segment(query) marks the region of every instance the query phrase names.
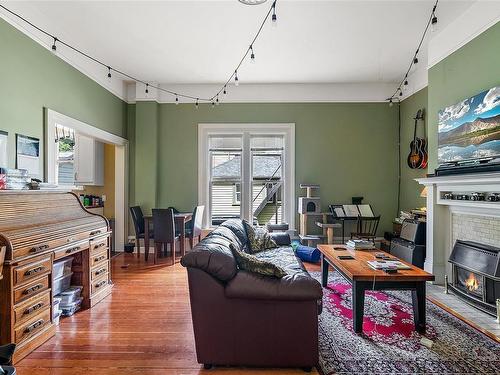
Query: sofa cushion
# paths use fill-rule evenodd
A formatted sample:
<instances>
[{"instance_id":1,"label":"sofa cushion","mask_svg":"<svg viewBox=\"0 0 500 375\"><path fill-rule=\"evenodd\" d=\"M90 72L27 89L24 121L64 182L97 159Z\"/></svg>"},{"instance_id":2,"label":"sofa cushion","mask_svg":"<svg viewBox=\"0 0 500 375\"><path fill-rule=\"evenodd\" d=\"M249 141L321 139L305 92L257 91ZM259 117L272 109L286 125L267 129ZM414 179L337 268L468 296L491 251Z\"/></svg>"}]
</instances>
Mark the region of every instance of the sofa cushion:
<instances>
[{"instance_id":1,"label":"sofa cushion","mask_svg":"<svg viewBox=\"0 0 500 375\"><path fill-rule=\"evenodd\" d=\"M248 239L245 228L243 222L243 220L239 219L230 219L221 224L219 227L222 227L230 229L237 237L242 245L242 250L247 253L249 253L248 240Z\"/></svg>"},{"instance_id":2,"label":"sofa cushion","mask_svg":"<svg viewBox=\"0 0 500 375\"><path fill-rule=\"evenodd\" d=\"M211 232L210 233L207 237L208 238L214 237L215 236L219 236L225 238L235 245L235 246L238 250L243 251L248 247L246 241L244 242L241 241L240 237L237 236L235 232L233 232L229 227L221 226L223 225L219 226Z\"/></svg>"},{"instance_id":3,"label":"sofa cushion","mask_svg":"<svg viewBox=\"0 0 500 375\"><path fill-rule=\"evenodd\" d=\"M199 243L188 253L182 257L181 264L185 267L191 267L200 269L208 273L220 281L227 281L233 278L237 271L237 263L230 249L231 241L225 237L216 235L205 239Z\"/></svg>"},{"instance_id":4,"label":"sofa cushion","mask_svg":"<svg viewBox=\"0 0 500 375\"><path fill-rule=\"evenodd\" d=\"M230 248L236 260L237 264L240 269L244 270L264 276L272 276L277 278L281 278L287 275L286 271L274 263L259 259L252 255L239 250L232 244L230 244Z\"/></svg>"},{"instance_id":5,"label":"sofa cushion","mask_svg":"<svg viewBox=\"0 0 500 375\"><path fill-rule=\"evenodd\" d=\"M276 243L265 228L258 227L254 227L246 221L242 221L245 228L249 246L250 253L254 254L258 252L277 247Z\"/></svg>"}]
</instances>

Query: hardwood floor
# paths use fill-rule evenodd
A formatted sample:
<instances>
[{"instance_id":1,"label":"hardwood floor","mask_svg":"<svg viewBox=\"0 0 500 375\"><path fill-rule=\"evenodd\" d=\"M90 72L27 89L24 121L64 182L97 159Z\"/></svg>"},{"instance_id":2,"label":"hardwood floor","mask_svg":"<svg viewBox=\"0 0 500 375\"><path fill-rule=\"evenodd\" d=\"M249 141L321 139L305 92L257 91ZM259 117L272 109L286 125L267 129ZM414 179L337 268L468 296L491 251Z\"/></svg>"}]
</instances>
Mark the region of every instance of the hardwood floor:
<instances>
[{"instance_id":1,"label":"hardwood floor","mask_svg":"<svg viewBox=\"0 0 500 375\"><path fill-rule=\"evenodd\" d=\"M196 361L196 357L189 302L186 270L179 264L172 266L161 264L154 266L151 259L148 264L131 254L122 254L112 259L114 287L111 295L90 310L83 311L62 320L54 337L16 365L18 375L80 375L123 374L129 372L135 372L139 374L184 375L221 373L228 374L305 374L301 369L265 369L219 368L206 371Z\"/></svg>"}]
</instances>

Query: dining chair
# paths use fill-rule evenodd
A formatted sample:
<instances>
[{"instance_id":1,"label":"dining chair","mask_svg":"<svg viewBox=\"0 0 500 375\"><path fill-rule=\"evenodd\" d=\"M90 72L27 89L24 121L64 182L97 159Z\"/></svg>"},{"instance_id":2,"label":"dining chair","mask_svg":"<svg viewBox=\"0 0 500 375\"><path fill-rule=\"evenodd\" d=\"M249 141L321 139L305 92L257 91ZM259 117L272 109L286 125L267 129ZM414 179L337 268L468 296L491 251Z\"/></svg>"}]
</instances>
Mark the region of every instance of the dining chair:
<instances>
[{"instance_id":1,"label":"dining chair","mask_svg":"<svg viewBox=\"0 0 500 375\"><path fill-rule=\"evenodd\" d=\"M166 254L168 245L170 245L171 256L173 265L175 264L176 248L176 242L180 241L180 237L175 230L174 211L171 209L152 209L153 217L153 226L156 230L154 232L154 264L157 264L158 257L162 250Z\"/></svg>"},{"instance_id":2,"label":"dining chair","mask_svg":"<svg viewBox=\"0 0 500 375\"><path fill-rule=\"evenodd\" d=\"M366 217L358 216L357 221L356 228L356 232L351 232L351 239L355 238L356 239L364 239L370 241L374 243L375 241L377 231L380 219L380 215L372 217Z\"/></svg>"},{"instance_id":3,"label":"dining chair","mask_svg":"<svg viewBox=\"0 0 500 375\"><path fill-rule=\"evenodd\" d=\"M190 244L190 249L194 248L194 241L195 237L199 243L201 241L202 229L203 215L205 206L201 205L203 206L198 206L194 208L192 217L191 221L188 222L186 226L186 236L189 240Z\"/></svg>"},{"instance_id":4,"label":"dining chair","mask_svg":"<svg viewBox=\"0 0 500 375\"><path fill-rule=\"evenodd\" d=\"M142 210L140 206L130 206L130 211L134 225L137 251L137 256L140 257L140 238L145 242L145 235L144 218ZM150 228L149 237L153 237L154 233Z\"/></svg>"}]
</instances>

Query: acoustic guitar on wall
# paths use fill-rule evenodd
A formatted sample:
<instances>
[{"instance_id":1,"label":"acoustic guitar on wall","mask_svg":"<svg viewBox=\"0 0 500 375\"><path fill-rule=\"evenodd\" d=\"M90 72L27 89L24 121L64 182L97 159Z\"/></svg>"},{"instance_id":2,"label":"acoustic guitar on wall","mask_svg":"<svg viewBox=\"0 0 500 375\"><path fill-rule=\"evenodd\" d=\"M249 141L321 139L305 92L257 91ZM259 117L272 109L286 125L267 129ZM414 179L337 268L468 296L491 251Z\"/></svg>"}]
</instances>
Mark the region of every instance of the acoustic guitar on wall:
<instances>
[{"instance_id":1,"label":"acoustic guitar on wall","mask_svg":"<svg viewBox=\"0 0 500 375\"><path fill-rule=\"evenodd\" d=\"M424 113L422 109L419 109L416 114L414 121L414 135L413 140L410 144L410 152L407 159L408 166L413 169L426 169L428 160L427 149L426 151L427 145L426 140L421 138L417 137L417 127L418 121L424 119Z\"/></svg>"}]
</instances>

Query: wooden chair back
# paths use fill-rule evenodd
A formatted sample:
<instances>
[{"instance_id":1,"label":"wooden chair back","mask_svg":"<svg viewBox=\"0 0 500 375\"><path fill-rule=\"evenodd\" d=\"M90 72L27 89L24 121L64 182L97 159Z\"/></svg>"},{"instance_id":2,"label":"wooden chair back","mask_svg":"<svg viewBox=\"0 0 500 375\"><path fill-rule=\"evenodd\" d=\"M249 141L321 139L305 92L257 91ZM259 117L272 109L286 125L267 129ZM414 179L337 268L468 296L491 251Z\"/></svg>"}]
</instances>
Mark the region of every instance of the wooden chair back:
<instances>
[{"instance_id":1,"label":"wooden chair back","mask_svg":"<svg viewBox=\"0 0 500 375\"><path fill-rule=\"evenodd\" d=\"M0 246L0 279L1 281L3 277L2 273L4 260L5 259L6 247L4 246Z\"/></svg>"},{"instance_id":2,"label":"wooden chair back","mask_svg":"<svg viewBox=\"0 0 500 375\"><path fill-rule=\"evenodd\" d=\"M137 238L140 235L144 234L145 230L144 225L144 218L142 210L140 206L132 206L134 207L130 207L130 211L132 218L136 235Z\"/></svg>"},{"instance_id":3,"label":"wooden chair back","mask_svg":"<svg viewBox=\"0 0 500 375\"><path fill-rule=\"evenodd\" d=\"M368 237L376 237L376 235L380 219L380 215L372 217L365 217L359 216L357 220L357 224L356 229L357 230L356 235Z\"/></svg>"},{"instance_id":4,"label":"wooden chair back","mask_svg":"<svg viewBox=\"0 0 500 375\"><path fill-rule=\"evenodd\" d=\"M173 243L175 240L175 229L174 212L171 208L169 209L154 209L152 210L154 233L154 241L162 243Z\"/></svg>"}]
</instances>

